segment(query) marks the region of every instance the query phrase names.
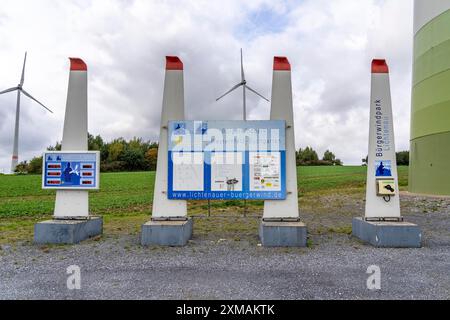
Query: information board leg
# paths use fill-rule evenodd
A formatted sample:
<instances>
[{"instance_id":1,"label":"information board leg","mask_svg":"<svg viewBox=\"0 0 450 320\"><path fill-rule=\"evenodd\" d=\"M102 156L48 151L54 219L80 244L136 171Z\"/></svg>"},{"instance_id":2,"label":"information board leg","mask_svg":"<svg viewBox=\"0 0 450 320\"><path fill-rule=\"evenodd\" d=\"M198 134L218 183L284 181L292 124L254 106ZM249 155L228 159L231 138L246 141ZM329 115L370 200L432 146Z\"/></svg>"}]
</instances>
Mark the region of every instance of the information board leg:
<instances>
[{"instance_id":1,"label":"information board leg","mask_svg":"<svg viewBox=\"0 0 450 320\"><path fill-rule=\"evenodd\" d=\"M211 201L212 200L208 199L208 217L212 216L211 215Z\"/></svg>"}]
</instances>

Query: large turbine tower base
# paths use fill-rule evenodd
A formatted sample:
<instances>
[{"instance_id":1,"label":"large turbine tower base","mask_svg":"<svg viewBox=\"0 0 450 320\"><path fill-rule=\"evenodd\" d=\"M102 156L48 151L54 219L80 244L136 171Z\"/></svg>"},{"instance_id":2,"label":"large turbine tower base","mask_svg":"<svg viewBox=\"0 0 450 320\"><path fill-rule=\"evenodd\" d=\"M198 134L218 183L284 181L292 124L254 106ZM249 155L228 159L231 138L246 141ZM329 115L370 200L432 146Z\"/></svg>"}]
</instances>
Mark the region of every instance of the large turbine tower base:
<instances>
[{"instance_id":1,"label":"large turbine tower base","mask_svg":"<svg viewBox=\"0 0 450 320\"><path fill-rule=\"evenodd\" d=\"M410 193L440 196L450 196L450 120L450 97L449 93L450 83L450 62L449 57L450 31L450 0L415 0L414 11L413 79L412 84L410 149L409 181L408 186Z\"/></svg>"}]
</instances>

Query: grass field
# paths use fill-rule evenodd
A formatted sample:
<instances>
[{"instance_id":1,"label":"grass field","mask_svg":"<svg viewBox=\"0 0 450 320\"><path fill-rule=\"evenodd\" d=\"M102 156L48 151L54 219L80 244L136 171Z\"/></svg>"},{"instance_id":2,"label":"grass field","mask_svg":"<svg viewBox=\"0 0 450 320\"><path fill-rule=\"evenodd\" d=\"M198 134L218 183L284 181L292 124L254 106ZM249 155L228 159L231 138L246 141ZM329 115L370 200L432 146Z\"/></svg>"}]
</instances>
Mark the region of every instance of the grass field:
<instances>
[{"instance_id":1,"label":"grass field","mask_svg":"<svg viewBox=\"0 0 450 320\"><path fill-rule=\"evenodd\" d=\"M101 178L101 190L91 192L90 205L92 214L102 214L119 212L146 212L150 214L155 172L134 172L132 173L102 173ZM10 217L50 215L54 209L55 191L41 190L41 175L26 175L20 176L0 175L0 218ZM347 190L364 189L366 174L366 167L298 167L299 197L311 197L316 193L343 192ZM215 201L211 206L217 208L235 206L243 206L243 201ZM399 167L399 179L401 187L407 187L407 167ZM206 207L206 201L191 201L189 207L190 211L197 212ZM252 201L247 204L254 208L262 207L262 201Z\"/></svg>"},{"instance_id":2,"label":"grass field","mask_svg":"<svg viewBox=\"0 0 450 320\"><path fill-rule=\"evenodd\" d=\"M91 214L104 216L105 230L108 234L139 233L140 224L148 220L151 210L151 203L153 198L154 172L135 172L131 173L102 173L101 178L101 191L90 192L90 206ZM41 175L26 175L20 176L0 175L0 242L8 241L28 237L32 234L32 227L36 221L50 217L54 209L55 191L41 190ZM366 175L366 168L359 166L346 166L344 167L298 167L298 176L300 203L302 208L308 210L317 207L323 196L340 194L355 194L362 197L364 192ZM212 215L236 215L236 220L244 211L244 201L211 201ZM188 213L192 215L207 214L207 201L188 201ZM245 229L253 228L256 222L243 222L237 223L221 223L219 227L225 230L235 228L236 234ZM247 201L247 212L254 214L262 213L263 201ZM399 181L401 189L406 189L408 167L399 167ZM207 233L215 226L204 222L203 228L197 224L197 231Z\"/></svg>"}]
</instances>

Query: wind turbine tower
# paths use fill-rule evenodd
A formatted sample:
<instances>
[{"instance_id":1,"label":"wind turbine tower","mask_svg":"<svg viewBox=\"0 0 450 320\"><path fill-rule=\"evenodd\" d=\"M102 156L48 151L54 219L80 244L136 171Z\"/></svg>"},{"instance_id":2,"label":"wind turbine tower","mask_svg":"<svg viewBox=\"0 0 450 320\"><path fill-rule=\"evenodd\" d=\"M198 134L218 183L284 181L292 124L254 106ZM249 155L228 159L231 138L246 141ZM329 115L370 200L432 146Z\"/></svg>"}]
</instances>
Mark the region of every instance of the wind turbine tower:
<instances>
[{"instance_id":1,"label":"wind turbine tower","mask_svg":"<svg viewBox=\"0 0 450 320\"><path fill-rule=\"evenodd\" d=\"M24 81L25 77L25 69L27 54L25 51L25 54L22 72L20 82L16 87L13 87L0 92L0 95L5 93L17 91L17 97L16 114L15 123L14 138L12 158L11 165L11 173L14 173L16 168L18 164L18 144L19 132L20 110L20 102L21 94L23 94L32 100L33 100L39 104L48 111L52 113L53 112L27 92L23 88Z\"/></svg>"}]
</instances>

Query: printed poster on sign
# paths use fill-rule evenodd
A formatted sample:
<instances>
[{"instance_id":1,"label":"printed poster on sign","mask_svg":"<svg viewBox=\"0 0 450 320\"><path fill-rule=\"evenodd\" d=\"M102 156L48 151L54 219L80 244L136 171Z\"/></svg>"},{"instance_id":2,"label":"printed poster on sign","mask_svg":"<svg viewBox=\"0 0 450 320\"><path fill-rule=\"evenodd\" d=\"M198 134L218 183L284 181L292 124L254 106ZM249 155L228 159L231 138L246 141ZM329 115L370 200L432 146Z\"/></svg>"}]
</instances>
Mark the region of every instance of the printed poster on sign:
<instances>
[{"instance_id":1,"label":"printed poster on sign","mask_svg":"<svg viewBox=\"0 0 450 320\"><path fill-rule=\"evenodd\" d=\"M219 152L211 154L211 183L212 181L211 190L214 191L242 191L243 184L242 183L242 177L243 153L233 153L235 152L223 153Z\"/></svg>"},{"instance_id":2,"label":"printed poster on sign","mask_svg":"<svg viewBox=\"0 0 450 320\"><path fill-rule=\"evenodd\" d=\"M259 153L252 152L250 155L250 191L281 191L281 170L280 153Z\"/></svg>"}]
</instances>

